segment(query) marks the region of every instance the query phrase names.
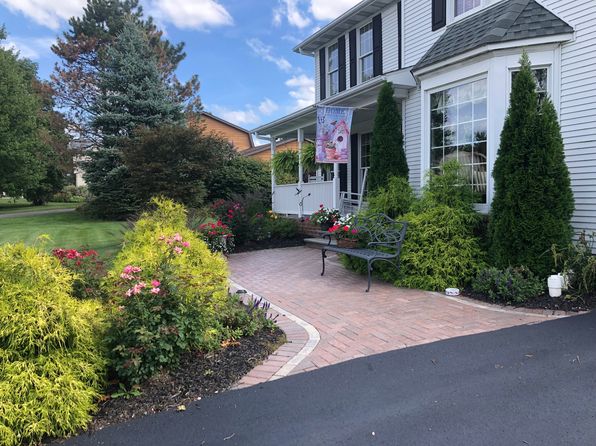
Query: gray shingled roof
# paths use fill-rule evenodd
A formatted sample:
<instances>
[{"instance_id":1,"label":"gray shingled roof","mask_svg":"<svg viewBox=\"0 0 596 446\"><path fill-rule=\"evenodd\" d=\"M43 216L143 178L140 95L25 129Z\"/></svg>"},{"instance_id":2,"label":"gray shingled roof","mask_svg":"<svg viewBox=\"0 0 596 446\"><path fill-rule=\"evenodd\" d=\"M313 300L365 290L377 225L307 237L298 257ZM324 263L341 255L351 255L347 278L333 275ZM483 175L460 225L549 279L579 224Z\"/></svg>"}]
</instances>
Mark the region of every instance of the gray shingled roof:
<instances>
[{"instance_id":1,"label":"gray shingled roof","mask_svg":"<svg viewBox=\"0 0 596 446\"><path fill-rule=\"evenodd\" d=\"M532 38L549 36L574 32L572 27L534 0L507 0L481 11L448 27L444 33L418 63L412 68L414 72L420 69L489 44Z\"/></svg>"}]
</instances>

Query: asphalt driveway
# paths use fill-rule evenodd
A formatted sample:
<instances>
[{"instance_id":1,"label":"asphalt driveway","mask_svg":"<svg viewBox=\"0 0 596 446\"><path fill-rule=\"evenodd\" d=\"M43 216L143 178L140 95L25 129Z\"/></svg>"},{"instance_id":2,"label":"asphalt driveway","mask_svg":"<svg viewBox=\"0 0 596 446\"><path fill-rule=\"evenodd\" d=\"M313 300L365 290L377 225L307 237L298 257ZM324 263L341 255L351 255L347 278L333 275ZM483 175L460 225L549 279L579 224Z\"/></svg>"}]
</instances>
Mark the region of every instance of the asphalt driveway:
<instances>
[{"instance_id":1,"label":"asphalt driveway","mask_svg":"<svg viewBox=\"0 0 596 446\"><path fill-rule=\"evenodd\" d=\"M68 440L68 445L185 446L219 445L494 445L594 445L596 441L596 313L427 344L358 359L240 390L230 391L189 405L188 411L163 413Z\"/></svg>"}]
</instances>

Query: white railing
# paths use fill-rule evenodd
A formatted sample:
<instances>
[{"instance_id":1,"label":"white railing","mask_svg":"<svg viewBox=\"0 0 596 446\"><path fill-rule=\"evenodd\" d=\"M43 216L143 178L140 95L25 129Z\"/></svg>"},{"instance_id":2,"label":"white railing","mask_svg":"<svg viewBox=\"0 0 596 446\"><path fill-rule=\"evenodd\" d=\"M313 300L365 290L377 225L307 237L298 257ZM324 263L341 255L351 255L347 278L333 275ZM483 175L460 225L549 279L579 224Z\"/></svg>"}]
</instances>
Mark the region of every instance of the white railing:
<instances>
[{"instance_id":1,"label":"white railing","mask_svg":"<svg viewBox=\"0 0 596 446\"><path fill-rule=\"evenodd\" d=\"M300 212L300 202L303 198L303 215L310 215L318 209L321 203L326 207L333 207L333 181L324 181L326 182L305 183L300 186L302 193L297 195L299 184L276 185L274 190L273 203L273 209L275 213L298 215Z\"/></svg>"}]
</instances>

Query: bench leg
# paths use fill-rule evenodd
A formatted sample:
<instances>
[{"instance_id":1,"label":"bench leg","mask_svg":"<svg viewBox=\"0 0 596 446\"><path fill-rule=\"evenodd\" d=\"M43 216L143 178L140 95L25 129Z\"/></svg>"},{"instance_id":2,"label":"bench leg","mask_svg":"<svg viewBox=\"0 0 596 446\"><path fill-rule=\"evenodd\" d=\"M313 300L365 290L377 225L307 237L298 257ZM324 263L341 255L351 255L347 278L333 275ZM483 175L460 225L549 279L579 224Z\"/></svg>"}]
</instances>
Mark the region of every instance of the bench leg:
<instances>
[{"instance_id":1,"label":"bench leg","mask_svg":"<svg viewBox=\"0 0 596 446\"><path fill-rule=\"evenodd\" d=\"M326 250L324 249L322 249L322 269L321 276L323 276L325 272L325 266Z\"/></svg>"},{"instance_id":2,"label":"bench leg","mask_svg":"<svg viewBox=\"0 0 596 446\"><path fill-rule=\"evenodd\" d=\"M372 262L368 261L367 263L368 279L368 286L366 290L366 292L369 292L371 285L371 278L372 266Z\"/></svg>"}]
</instances>

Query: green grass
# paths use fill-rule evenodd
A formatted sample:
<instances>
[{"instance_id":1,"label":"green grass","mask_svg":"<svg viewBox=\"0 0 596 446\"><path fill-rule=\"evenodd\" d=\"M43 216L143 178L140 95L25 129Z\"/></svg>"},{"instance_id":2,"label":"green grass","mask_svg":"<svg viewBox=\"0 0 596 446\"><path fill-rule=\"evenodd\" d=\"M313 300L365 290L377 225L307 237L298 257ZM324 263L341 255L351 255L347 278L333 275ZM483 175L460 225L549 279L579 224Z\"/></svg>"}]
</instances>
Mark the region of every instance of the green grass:
<instances>
[{"instance_id":1,"label":"green grass","mask_svg":"<svg viewBox=\"0 0 596 446\"><path fill-rule=\"evenodd\" d=\"M40 206L35 206L23 199L19 199L15 200L7 198L0 198L0 214L7 214L21 212L30 212L59 209L74 209L82 203L50 203Z\"/></svg>"},{"instance_id":2,"label":"green grass","mask_svg":"<svg viewBox=\"0 0 596 446\"><path fill-rule=\"evenodd\" d=\"M47 245L48 250L55 248L75 248L86 247L97 250L101 257L105 259L113 257L119 249L122 242L123 234L126 224L122 222L105 221L88 219L76 213L48 215L0 219L0 245L7 242L14 243L22 241L26 244L34 244L39 236L43 234L49 235L51 240Z\"/></svg>"}]
</instances>

